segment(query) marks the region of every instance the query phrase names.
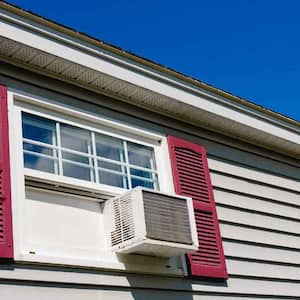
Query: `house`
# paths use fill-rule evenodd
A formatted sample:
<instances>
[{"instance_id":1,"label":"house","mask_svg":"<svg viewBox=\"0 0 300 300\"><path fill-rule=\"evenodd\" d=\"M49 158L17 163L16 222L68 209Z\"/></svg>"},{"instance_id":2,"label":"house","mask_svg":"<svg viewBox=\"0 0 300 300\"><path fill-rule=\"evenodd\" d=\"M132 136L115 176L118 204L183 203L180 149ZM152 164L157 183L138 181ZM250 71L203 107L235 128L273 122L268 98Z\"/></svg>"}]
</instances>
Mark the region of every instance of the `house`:
<instances>
[{"instance_id":1,"label":"house","mask_svg":"<svg viewBox=\"0 0 300 300\"><path fill-rule=\"evenodd\" d=\"M4 300L31 299L188 299L300 299L300 127L298 122L199 81L6 3L0 1L0 192L0 296ZM138 231L146 238L133 243L133 237ZM140 201L133 202L130 191L138 192Z\"/></svg>"}]
</instances>

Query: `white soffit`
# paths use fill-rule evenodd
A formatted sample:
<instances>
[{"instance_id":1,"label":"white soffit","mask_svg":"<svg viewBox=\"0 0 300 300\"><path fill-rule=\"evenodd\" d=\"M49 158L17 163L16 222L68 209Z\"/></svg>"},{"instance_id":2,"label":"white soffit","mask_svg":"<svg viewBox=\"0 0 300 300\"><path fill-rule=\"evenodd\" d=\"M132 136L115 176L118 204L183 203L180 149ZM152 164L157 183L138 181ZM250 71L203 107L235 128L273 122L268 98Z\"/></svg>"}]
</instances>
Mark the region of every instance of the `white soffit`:
<instances>
[{"instance_id":1,"label":"white soffit","mask_svg":"<svg viewBox=\"0 0 300 300\"><path fill-rule=\"evenodd\" d=\"M217 95L209 94L199 88L188 85L174 79L135 64L115 57L98 48L93 47L89 48L79 41L69 40L50 31L48 32L34 24L28 24L23 20L6 15L4 11L0 10L0 58L4 61L19 65L23 67L103 93L161 114L175 118L197 126L203 127L279 152L300 158L300 131L299 127L271 117L242 105L233 102Z\"/></svg>"}]
</instances>

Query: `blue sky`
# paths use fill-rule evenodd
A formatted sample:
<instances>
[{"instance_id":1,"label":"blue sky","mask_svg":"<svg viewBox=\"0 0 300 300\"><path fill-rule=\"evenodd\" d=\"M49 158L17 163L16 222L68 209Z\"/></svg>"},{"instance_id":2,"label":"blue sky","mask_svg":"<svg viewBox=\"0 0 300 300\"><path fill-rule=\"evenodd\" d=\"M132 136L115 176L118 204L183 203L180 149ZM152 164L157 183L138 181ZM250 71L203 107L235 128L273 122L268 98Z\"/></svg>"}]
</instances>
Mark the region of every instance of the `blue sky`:
<instances>
[{"instance_id":1,"label":"blue sky","mask_svg":"<svg viewBox=\"0 0 300 300\"><path fill-rule=\"evenodd\" d=\"M212 0L162 1L154 0L150 1L126 0L107 1L95 0L76 1L52 0L46 1L11 0L9 2L90 35L191 76L229 92L288 116L300 121L300 94L299 90L300 76L300 0Z\"/></svg>"}]
</instances>

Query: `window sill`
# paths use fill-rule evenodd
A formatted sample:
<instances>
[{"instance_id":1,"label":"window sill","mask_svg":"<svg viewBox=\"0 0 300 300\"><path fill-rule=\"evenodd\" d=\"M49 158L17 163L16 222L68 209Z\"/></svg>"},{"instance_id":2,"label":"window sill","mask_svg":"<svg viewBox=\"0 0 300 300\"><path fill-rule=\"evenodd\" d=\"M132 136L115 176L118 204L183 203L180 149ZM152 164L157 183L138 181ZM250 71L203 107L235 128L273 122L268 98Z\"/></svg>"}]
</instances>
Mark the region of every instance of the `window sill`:
<instances>
[{"instance_id":1,"label":"window sill","mask_svg":"<svg viewBox=\"0 0 300 300\"><path fill-rule=\"evenodd\" d=\"M178 261L180 258L175 257L170 259L164 258L141 256L143 255L123 255L125 256L117 255L112 252L102 252L97 254L97 256L102 258L92 257L87 255L78 257L69 255L69 254L65 256L41 254L30 254L27 252L22 252L15 255L15 261L22 263L31 263L41 265L46 265L59 266L82 269L96 269L109 271L133 273L150 274L171 276L182 277L186 275L183 269L179 267Z\"/></svg>"}]
</instances>

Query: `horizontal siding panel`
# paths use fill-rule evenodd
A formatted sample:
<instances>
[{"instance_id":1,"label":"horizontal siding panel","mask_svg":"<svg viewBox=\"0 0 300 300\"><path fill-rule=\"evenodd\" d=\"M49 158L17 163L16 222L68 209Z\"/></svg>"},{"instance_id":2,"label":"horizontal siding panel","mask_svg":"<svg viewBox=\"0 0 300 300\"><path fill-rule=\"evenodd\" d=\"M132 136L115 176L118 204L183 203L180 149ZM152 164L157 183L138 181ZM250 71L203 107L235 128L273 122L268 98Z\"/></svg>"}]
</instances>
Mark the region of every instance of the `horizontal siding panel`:
<instances>
[{"instance_id":1,"label":"horizontal siding panel","mask_svg":"<svg viewBox=\"0 0 300 300\"><path fill-rule=\"evenodd\" d=\"M248 276L270 278L286 279L295 280L300 280L300 266L294 266L276 265L265 262L259 262L236 260L227 258L226 261L229 275L233 275Z\"/></svg>"},{"instance_id":2,"label":"horizontal siding panel","mask_svg":"<svg viewBox=\"0 0 300 300\"><path fill-rule=\"evenodd\" d=\"M29 300L36 299L51 300L55 299L72 300L98 300L102 299L109 300L131 300L144 299L167 300L231 300L256 300L261 298L254 295L245 297L238 295L223 293L218 294L206 292L200 292L196 293L184 291L177 291L165 290L165 291L149 289L136 289L132 288L127 290L118 290L118 288L96 288L91 287L82 289L74 287L63 288L57 285L45 286L42 284L33 286L27 285L18 285L15 283L9 284L1 284L0 286L2 299L12 299L10 295L13 295L13 300ZM278 300L277 296L271 297L267 300ZM290 299L295 299L294 297Z\"/></svg>"},{"instance_id":3,"label":"horizontal siding panel","mask_svg":"<svg viewBox=\"0 0 300 300\"><path fill-rule=\"evenodd\" d=\"M251 167L255 169L264 170L265 172L277 174L287 178L296 179L300 180L299 167L299 162L297 168L297 161L294 166L290 164L269 158L249 152L249 148L247 146L246 151L240 150L234 147L226 146L226 145L205 140L203 144L207 149L208 156L218 160L223 160L225 157L227 161L231 161L237 164L246 165Z\"/></svg>"},{"instance_id":4,"label":"horizontal siding panel","mask_svg":"<svg viewBox=\"0 0 300 300\"><path fill-rule=\"evenodd\" d=\"M278 246L299 249L300 251L300 238L297 236L293 236L280 233L264 231L259 229L248 228L239 226L238 224L225 224L220 221L221 234L222 238L226 238L235 240L239 240L247 242L263 243L262 244Z\"/></svg>"},{"instance_id":5,"label":"horizontal siding panel","mask_svg":"<svg viewBox=\"0 0 300 300\"><path fill-rule=\"evenodd\" d=\"M218 206L217 211L219 219L220 220L237 223L247 225L255 226L267 229L281 231L289 233L300 234L300 222L296 221L281 219L277 217L272 217L255 213L256 212L251 212L243 211L232 208ZM299 237L299 246L300 244L300 235Z\"/></svg>"},{"instance_id":6,"label":"horizontal siding panel","mask_svg":"<svg viewBox=\"0 0 300 300\"><path fill-rule=\"evenodd\" d=\"M242 166L237 165L227 162L225 162L214 159L209 158L208 161L210 170L221 172L236 176L241 176L248 179L265 183L279 187L283 187L286 189L294 190L295 191L300 192L300 183L299 181L286 178L279 175L275 175L262 171L260 171Z\"/></svg>"},{"instance_id":7,"label":"horizontal siding panel","mask_svg":"<svg viewBox=\"0 0 300 300\"><path fill-rule=\"evenodd\" d=\"M214 189L214 193L215 199L217 204L221 204L230 205L239 208L247 209L260 212L273 214L276 215L295 219L300 220L300 208L292 207L284 204L271 202L271 201L259 199L252 197L244 195L240 195L233 192Z\"/></svg>"},{"instance_id":8,"label":"horizontal siding panel","mask_svg":"<svg viewBox=\"0 0 300 300\"><path fill-rule=\"evenodd\" d=\"M257 183L249 182L245 180L231 177L211 172L211 178L213 186L225 189L234 191L265 198L299 206L300 208L300 194L293 192L286 191L265 185L261 185Z\"/></svg>"},{"instance_id":9,"label":"horizontal siding panel","mask_svg":"<svg viewBox=\"0 0 300 300\"><path fill-rule=\"evenodd\" d=\"M0 278L4 278L7 280L22 280L22 284L25 285L27 281L32 282L37 281L42 285L57 284L62 283L78 285L81 287L86 284L91 285L98 289L104 287L109 288L113 285L115 290L119 287L124 288L131 288L130 291L136 288L151 289L158 289L168 291L186 291L191 293L195 292L204 293L208 292L215 293L222 293L226 294L230 297L234 294L256 296L254 295L265 296L288 296L297 299L300 297L299 282L288 280L284 281L276 280L268 280L260 278L253 278L237 276L229 278L226 282L216 282L196 280L191 281L186 279L155 276L150 276L130 274L124 275L117 273L113 275L99 272L77 272L73 271L69 272L64 268L61 272L59 269L53 270L37 270L33 268L25 269L20 269L16 268L13 270L2 270L0 273Z\"/></svg>"},{"instance_id":10,"label":"horizontal siding panel","mask_svg":"<svg viewBox=\"0 0 300 300\"><path fill-rule=\"evenodd\" d=\"M264 296L262 295L279 296L286 296L295 297L295 299L299 299L300 295L299 284L298 282L288 281L265 280L256 278L246 278L239 277L235 278L229 278L226 285L218 284L213 285L206 284L192 283L192 289L196 291L224 292L229 294L232 293L237 293L247 295L257 295Z\"/></svg>"},{"instance_id":11,"label":"horizontal siding panel","mask_svg":"<svg viewBox=\"0 0 300 300\"><path fill-rule=\"evenodd\" d=\"M300 266L300 251L294 251L283 249L273 248L269 246L264 247L264 246L252 244L252 245L240 243L237 240L236 242L232 241L223 241L223 244L225 255L238 258L242 258L262 260L275 262L279 263L296 264Z\"/></svg>"},{"instance_id":12,"label":"horizontal siding panel","mask_svg":"<svg viewBox=\"0 0 300 300\"><path fill-rule=\"evenodd\" d=\"M230 296L229 296L225 294L216 294L212 293L211 295L206 295L202 293L200 294L194 294L192 297L188 295L182 295L182 299L181 297L180 299L181 295L177 292L176 296L173 298L169 298L172 300L218 300L256 300L261 299L261 297L251 296L247 296L246 298L241 296L235 296L231 294ZM278 300L278 298L269 297L266 299L271 300ZM162 299L165 300L168 300L168 298L154 298L160 300ZM177 295L179 298L176 298Z\"/></svg>"},{"instance_id":13,"label":"horizontal siding panel","mask_svg":"<svg viewBox=\"0 0 300 300\"><path fill-rule=\"evenodd\" d=\"M193 296L189 298L187 294L185 297L186 298L171 298L171 300L216 300L257 300L262 298L254 295L245 297L241 296L236 296L232 294L229 296L225 294L216 294L212 293L211 295L205 295L202 293L198 294L194 294ZM278 298L274 296L274 298L268 296L267 300L278 300ZM167 300L167 298L162 298L163 300ZM179 295L177 294L179 297L180 295L179 293ZM293 300L295 299L291 298L289 299L293 299Z\"/></svg>"}]
</instances>

